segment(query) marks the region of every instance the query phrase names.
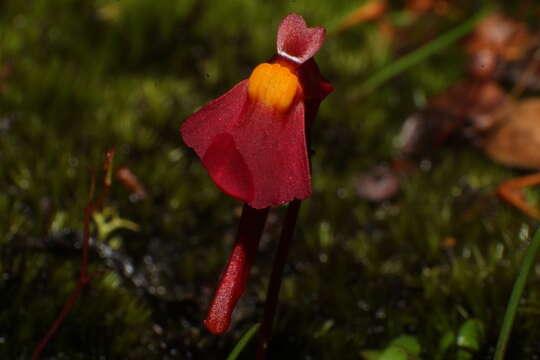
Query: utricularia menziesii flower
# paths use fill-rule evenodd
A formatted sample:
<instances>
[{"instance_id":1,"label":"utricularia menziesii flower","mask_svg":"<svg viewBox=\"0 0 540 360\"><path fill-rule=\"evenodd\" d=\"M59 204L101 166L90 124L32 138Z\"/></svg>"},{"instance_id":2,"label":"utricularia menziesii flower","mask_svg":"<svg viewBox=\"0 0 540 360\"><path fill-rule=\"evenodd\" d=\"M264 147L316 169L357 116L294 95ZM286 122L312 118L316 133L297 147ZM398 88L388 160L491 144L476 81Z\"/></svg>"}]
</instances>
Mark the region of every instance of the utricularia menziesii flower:
<instances>
[{"instance_id":1,"label":"utricularia menziesii flower","mask_svg":"<svg viewBox=\"0 0 540 360\"><path fill-rule=\"evenodd\" d=\"M321 27L308 28L301 15L290 14L280 23L277 36L277 53L270 60L255 67L248 79L240 82L225 94L207 104L183 122L180 131L184 142L195 150L216 185L226 193L244 202L245 206L233 251L228 264L221 278L205 324L212 333L222 333L228 329L232 311L243 291L266 219L269 207L309 197L311 193L311 179L307 140L309 127L314 120L320 103L334 88L321 75L313 57L320 48L325 38L325 29Z\"/></svg>"}]
</instances>

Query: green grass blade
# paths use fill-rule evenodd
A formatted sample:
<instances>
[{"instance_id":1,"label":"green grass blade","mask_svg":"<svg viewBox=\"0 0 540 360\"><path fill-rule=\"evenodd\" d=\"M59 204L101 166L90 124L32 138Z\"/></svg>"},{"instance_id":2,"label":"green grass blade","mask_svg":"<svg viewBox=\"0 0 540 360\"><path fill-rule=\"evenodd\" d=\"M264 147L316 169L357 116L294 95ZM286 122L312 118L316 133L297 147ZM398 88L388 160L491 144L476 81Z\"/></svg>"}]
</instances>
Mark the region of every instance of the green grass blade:
<instances>
[{"instance_id":1,"label":"green grass blade","mask_svg":"<svg viewBox=\"0 0 540 360\"><path fill-rule=\"evenodd\" d=\"M239 355L245 347L250 340L252 338L259 328L260 324L258 323L254 325L242 336L242 337L231 352L227 358L227 360L236 360Z\"/></svg>"},{"instance_id":2,"label":"green grass blade","mask_svg":"<svg viewBox=\"0 0 540 360\"><path fill-rule=\"evenodd\" d=\"M361 93L364 94L371 92L389 80L412 66L421 62L425 59L443 49L467 34L472 31L477 22L490 12L488 8L484 8L472 17L464 22L435 39L425 45L393 62L375 73L365 81L361 88Z\"/></svg>"},{"instance_id":3,"label":"green grass blade","mask_svg":"<svg viewBox=\"0 0 540 360\"><path fill-rule=\"evenodd\" d=\"M531 244L527 250L521 266L520 271L516 279L506 311L500 332L495 354L494 360L503 360L512 328L518 309L520 300L525 287L528 276L534 264L534 261L540 248L540 228L536 231Z\"/></svg>"}]
</instances>

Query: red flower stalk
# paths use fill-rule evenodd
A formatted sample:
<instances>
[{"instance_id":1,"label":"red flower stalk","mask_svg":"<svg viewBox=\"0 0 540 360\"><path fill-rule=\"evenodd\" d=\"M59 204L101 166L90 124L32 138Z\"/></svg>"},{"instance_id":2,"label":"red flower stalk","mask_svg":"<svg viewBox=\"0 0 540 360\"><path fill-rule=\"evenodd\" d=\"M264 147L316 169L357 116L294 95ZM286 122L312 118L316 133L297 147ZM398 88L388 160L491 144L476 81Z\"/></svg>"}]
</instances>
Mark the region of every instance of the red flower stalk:
<instances>
[{"instance_id":1,"label":"red flower stalk","mask_svg":"<svg viewBox=\"0 0 540 360\"><path fill-rule=\"evenodd\" d=\"M264 226L268 207L282 204L297 199L305 199L311 195L311 180L306 131L315 117L320 103L333 89L320 73L313 57L320 48L325 38L325 29L321 27L309 28L300 15L290 14L279 25L277 37L277 53L268 62L258 65L247 80L243 80L222 96L212 101L185 120L180 130L184 142L195 150L216 185L226 193L246 203L232 255L220 281L205 324L212 333L220 333L227 330L233 308L243 291Z\"/></svg>"}]
</instances>

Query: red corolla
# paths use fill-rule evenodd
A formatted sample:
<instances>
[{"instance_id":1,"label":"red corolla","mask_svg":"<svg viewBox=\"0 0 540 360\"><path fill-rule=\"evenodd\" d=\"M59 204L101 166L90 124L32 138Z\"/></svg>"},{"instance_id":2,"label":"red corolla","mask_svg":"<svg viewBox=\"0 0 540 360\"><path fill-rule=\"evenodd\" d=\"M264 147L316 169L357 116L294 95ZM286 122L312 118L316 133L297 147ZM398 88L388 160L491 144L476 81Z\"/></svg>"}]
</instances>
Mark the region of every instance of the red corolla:
<instances>
[{"instance_id":1,"label":"red corolla","mask_svg":"<svg viewBox=\"0 0 540 360\"><path fill-rule=\"evenodd\" d=\"M247 80L243 80L225 94L207 104L187 119L181 126L181 134L185 143L196 151L216 185L228 194L258 209L281 204L296 199L306 199L311 193L311 181L306 140L306 118L306 113L316 112L319 102L332 91L332 87L321 75L312 57L319 49L324 41L325 29L321 27L308 28L303 18L296 14L290 14L279 25L277 40L277 53L269 62L258 65Z\"/></svg>"},{"instance_id":2,"label":"red corolla","mask_svg":"<svg viewBox=\"0 0 540 360\"><path fill-rule=\"evenodd\" d=\"M222 96L205 105L182 124L180 131L184 142L195 150L216 185L228 194L246 203L234 247L227 266L220 280L205 323L212 333L222 333L228 329L232 312L236 303L244 290L245 285L270 206L279 205L297 199L305 199L311 195L311 179L307 146L307 131L315 117L320 103L334 88L324 79L312 57L320 49L325 37L325 29L321 27L309 28L300 15L290 14L279 25L277 37L277 53L268 62L258 65L247 80L243 80Z\"/></svg>"}]
</instances>

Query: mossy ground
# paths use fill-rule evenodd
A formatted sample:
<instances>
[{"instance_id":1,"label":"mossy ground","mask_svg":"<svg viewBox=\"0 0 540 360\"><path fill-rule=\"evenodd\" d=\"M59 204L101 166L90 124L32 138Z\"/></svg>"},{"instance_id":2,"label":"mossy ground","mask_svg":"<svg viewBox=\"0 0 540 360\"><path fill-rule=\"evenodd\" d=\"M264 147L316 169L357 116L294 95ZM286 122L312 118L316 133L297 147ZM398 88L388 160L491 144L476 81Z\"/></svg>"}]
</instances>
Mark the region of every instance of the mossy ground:
<instances>
[{"instance_id":1,"label":"mossy ground","mask_svg":"<svg viewBox=\"0 0 540 360\"><path fill-rule=\"evenodd\" d=\"M50 359L223 359L244 332L260 318L283 209L274 209L246 294L235 314L233 329L225 336L212 336L201 326L205 310L233 240L240 204L215 188L193 152L182 144L177 127L192 111L248 76L252 67L274 54L275 28L288 12L299 12L312 24L334 28L352 8L350 1L319 1L72 0L0 1L0 68L9 73L0 82L0 334L0 358L28 359L35 345L48 329L75 283L79 266L83 210L89 190L92 169L100 169L106 149L117 148L116 164L127 164L147 187L149 198L137 201L116 181L107 202L113 215L137 223L139 232L119 228L102 239L122 261L111 261L111 253L93 252L91 268L112 270L91 283L45 351ZM402 44L387 43L375 23L360 25L340 33L331 33L316 59L324 75L334 84L336 91L323 103L314 131L314 195L302 204L301 217L285 276L271 350L275 359L359 359L363 350L382 348L398 335L415 335L426 359L455 359L458 347L441 350L443 336L456 333L467 319L478 319L486 330L480 350L470 355L477 359L490 358L514 278L536 223L498 200L493 190L502 181L519 173L494 164L474 146L449 146L434 150L429 167L407 178L398 199L378 205L368 204L355 195L354 178L374 165L392 158L394 139L406 116L422 106L427 98L463 77L464 55L458 42L429 58L367 95L360 92L363 81L378 69L472 16L478 10L465 1L452 2L449 16L429 15L412 24L403 11L403 1L392 1L388 20L408 30ZM514 359L539 357L540 276L538 268L531 278L510 344ZM518 16L520 2L485 1ZM253 358L254 348L250 344L242 358ZM455 247L442 246L448 237L455 239Z\"/></svg>"}]
</instances>

